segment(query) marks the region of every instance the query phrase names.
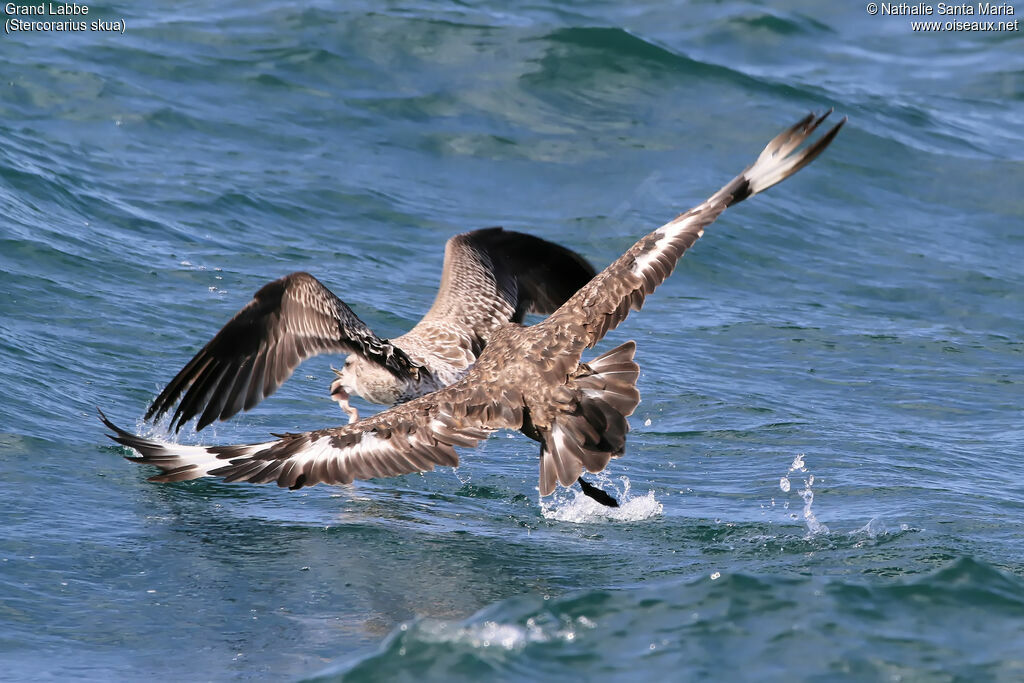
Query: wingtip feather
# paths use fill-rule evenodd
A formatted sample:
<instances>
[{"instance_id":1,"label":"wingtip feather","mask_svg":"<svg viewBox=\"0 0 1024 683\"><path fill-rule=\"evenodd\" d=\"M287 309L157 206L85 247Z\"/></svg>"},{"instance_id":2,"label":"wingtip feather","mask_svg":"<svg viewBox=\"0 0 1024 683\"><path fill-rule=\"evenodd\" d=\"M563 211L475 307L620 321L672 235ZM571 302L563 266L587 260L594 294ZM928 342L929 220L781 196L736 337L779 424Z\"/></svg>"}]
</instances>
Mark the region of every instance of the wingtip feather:
<instances>
[{"instance_id":1,"label":"wingtip feather","mask_svg":"<svg viewBox=\"0 0 1024 683\"><path fill-rule=\"evenodd\" d=\"M829 146L848 119L845 116L823 135L797 153L796 151L804 142L808 140L825 119L834 112L831 108L819 116L812 112L774 138L768 143L755 162L740 176L746 183L746 191L733 200L737 201L762 192L794 174L819 156L822 151Z\"/></svg>"}]
</instances>

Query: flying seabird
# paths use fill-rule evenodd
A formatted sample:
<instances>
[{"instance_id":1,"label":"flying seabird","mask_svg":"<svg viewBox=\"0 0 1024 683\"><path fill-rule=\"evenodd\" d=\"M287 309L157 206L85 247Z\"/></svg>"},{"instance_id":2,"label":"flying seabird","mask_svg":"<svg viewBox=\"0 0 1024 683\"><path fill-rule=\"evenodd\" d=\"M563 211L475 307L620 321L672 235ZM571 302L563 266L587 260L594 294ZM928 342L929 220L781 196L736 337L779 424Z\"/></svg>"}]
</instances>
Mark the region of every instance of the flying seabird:
<instances>
[{"instance_id":1,"label":"flying seabird","mask_svg":"<svg viewBox=\"0 0 1024 683\"><path fill-rule=\"evenodd\" d=\"M247 445L191 446L157 442L124 431L100 415L116 441L139 452L129 460L158 467L163 472L149 479L160 483L212 476L231 482L270 483L294 489L319 483L348 484L354 480L393 476L459 464L455 447L472 447L499 429L518 430L540 443L539 491L542 497L551 494L559 483L567 488L579 479L583 469L596 473L624 451L629 416L639 403L634 341L627 342L588 362L581 362L582 352L600 341L668 277L683 254L727 207L774 186L816 158L830 143L845 122L845 118L816 141L797 151L830 112L816 118L812 113L771 140L753 164L702 203L640 239L547 318L529 327L507 322L494 331L485 349L465 376L446 387L345 426L275 436L274 440Z\"/></svg>"},{"instance_id":2,"label":"flying seabird","mask_svg":"<svg viewBox=\"0 0 1024 683\"><path fill-rule=\"evenodd\" d=\"M496 227L459 234L447 240L440 287L430 310L411 330L391 340L379 338L355 313L316 278L305 272L293 273L265 285L185 366L155 398L144 419L158 419L182 397L170 420L175 432L197 414L196 430L254 407L289 378L303 360L322 353L349 354L329 391L354 423L359 412L348 403L352 394L374 403L392 405L435 391L463 377L495 330L507 322L522 323L525 313L550 314L596 274L594 268L579 254L541 238Z\"/></svg>"}]
</instances>

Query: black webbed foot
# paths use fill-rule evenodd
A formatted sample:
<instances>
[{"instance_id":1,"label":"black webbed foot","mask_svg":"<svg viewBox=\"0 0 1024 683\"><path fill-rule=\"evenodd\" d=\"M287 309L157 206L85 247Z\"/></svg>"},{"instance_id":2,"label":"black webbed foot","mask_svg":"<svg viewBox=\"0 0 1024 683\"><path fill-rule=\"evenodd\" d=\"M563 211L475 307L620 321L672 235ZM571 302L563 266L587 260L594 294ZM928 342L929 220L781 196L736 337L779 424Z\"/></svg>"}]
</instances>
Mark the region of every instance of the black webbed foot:
<instances>
[{"instance_id":1,"label":"black webbed foot","mask_svg":"<svg viewBox=\"0 0 1024 683\"><path fill-rule=\"evenodd\" d=\"M618 501L605 491L587 482L582 477L578 477L578 481L584 494L590 497L603 505L610 507L619 507Z\"/></svg>"}]
</instances>

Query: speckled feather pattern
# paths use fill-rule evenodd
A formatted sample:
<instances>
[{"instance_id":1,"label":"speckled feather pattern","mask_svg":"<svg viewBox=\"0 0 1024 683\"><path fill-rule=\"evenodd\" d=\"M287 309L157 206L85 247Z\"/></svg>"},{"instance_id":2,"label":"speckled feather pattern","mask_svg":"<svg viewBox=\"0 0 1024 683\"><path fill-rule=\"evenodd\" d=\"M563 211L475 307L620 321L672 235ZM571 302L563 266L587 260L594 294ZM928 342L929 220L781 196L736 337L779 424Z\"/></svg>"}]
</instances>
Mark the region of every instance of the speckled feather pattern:
<instances>
[{"instance_id":1,"label":"speckled feather pattern","mask_svg":"<svg viewBox=\"0 0 1024 683\"><path fill-rule=\"evenodd\" d=\"M707 200L644 237L589 282L545 320L529 328L510 322L495 328L486 347L464 377L449 386L350 425L304 433L283 435L269 445L216 447L196 458L195 476L219 476L229 481L275 482L290 489L317 483L347 483L355 479L389 476L458 463L454 447L472 447L497 429L518 429L542 443L540 490L546 496L559 483L569 486L583 469L602 469L610 458L624 453L627 417L639 402L632 342L622 345L593 362L599 371L581 361L581 354L617 325L668 277L679 260L725 208L774 185L814 159L830 143L846 119L796 155L791 154L820 124L826 116L805 118L773 139L754 163ZM106 424L117 431L115 439L142 452L141 462L163 466L170 454L187 455L174 445L158 446ZM447 268L438 301L424 320L445 316L445 290L459 286L462 270ZM208 453L214 453L223 466L212 467ZM477 319L487 326L485 314Z\"/></svg>"},{"instance_id":2,"label":"speckled feather pattern","mask_svg":"<svg viewBox=\"0 0 1024 683\"><path fill-rule=\"evenodd\" d=\"M353 392L371 402L389 404L405 401L439 389L462 377L500 324L521 320L525 312L549 314L591 278L595 270L577 253L531 235L494 227L456 235L447 241L440 288L432 308L412 330L392 340L381 339L340 299L312 275L299 271L265 285L173 379L155 399L146 414L147 419L159 418L181 398L170 422L176 431L197 415L197 431L216 420L226 420L242 410L248 410L275 392L303 360L322 353L353 354L353 362L343 374Z\"/></svg>"}]
</instances>

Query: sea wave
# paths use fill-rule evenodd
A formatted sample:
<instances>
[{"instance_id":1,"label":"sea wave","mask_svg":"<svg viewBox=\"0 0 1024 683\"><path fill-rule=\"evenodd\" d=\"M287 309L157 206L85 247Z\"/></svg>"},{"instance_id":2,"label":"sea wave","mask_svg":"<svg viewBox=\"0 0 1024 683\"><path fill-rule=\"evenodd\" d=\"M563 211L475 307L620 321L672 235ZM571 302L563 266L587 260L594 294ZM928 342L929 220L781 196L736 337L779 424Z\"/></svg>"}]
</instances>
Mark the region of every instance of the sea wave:
<instances>
[{"instance_id":1,"label":"sea wave","mask_svg":"<svg viewBox=\"0 0 1024 683\"><path fill-rule=\"evenodd\" d=\"M550 679L588 677L659 678L679 664L692 676L749 678L756 669L758 680L779 680L815 676L885 677L897 672L927 677L967 676L980 670L995 678L1016 676L1024 665L1024 579L969 557L961 557L935 572L892 584L850 577L827 578L752 575L717 566L698 578L631 590L587 590L558 598L540 595L511 598L491 606L464 621L418 620L399 626L372 655L336 666L308 680L478 680L481 675L503 680L531 676ZM901 651L901 644L912 637L919 645L911 652ZM819 644L839 640L843 647L819 648ZM949 630L949 617L958 620L958 628Z\"/></svg>"}]
</instances>

